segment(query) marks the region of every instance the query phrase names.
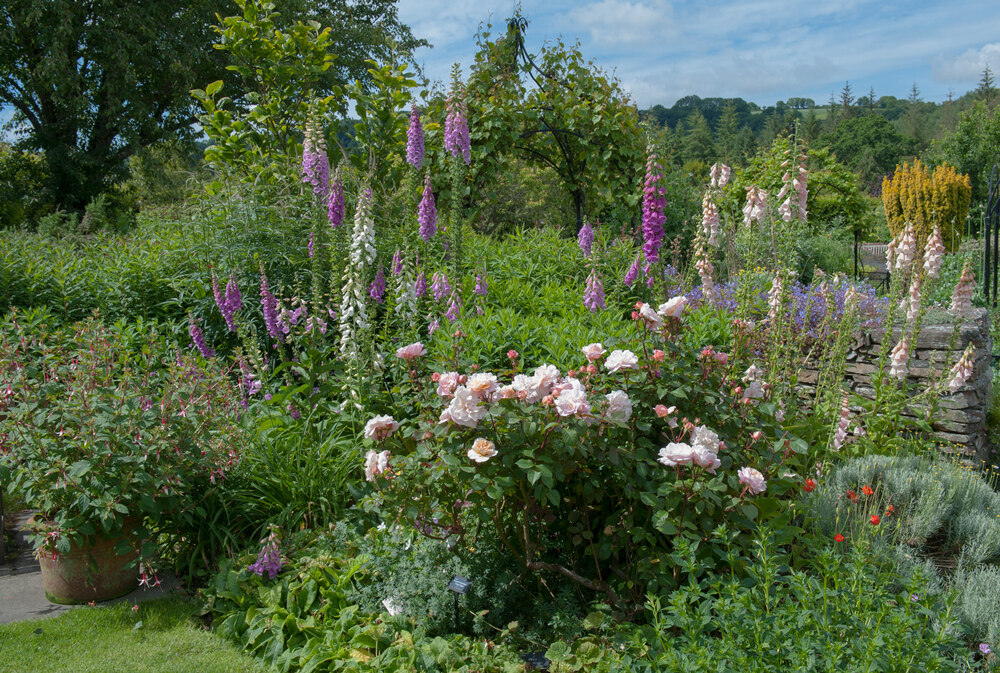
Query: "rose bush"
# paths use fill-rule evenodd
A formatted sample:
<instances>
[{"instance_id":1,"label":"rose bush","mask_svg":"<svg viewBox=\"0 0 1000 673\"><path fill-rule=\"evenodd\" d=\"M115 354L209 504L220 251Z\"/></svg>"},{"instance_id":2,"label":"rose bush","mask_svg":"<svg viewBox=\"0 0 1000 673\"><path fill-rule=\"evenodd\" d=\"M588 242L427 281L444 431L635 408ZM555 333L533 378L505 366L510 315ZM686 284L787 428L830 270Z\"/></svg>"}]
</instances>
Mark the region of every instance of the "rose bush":
<instances>
[{"instance_id":1,"label":"rose bush","mask_svg":"<svg viewBox=\"0 0 1000 673\"><path fill-rule=\"evenodd\" d=\"M511 369L495 373L478 371L474 363L461 367L462 332L454 333L454 357L439 372L428 362L399 353L391 416L375 415L369 427L392 428L392 432L365 432L369 445L365 472L378 488L366 505L391 521L403 519L429 536L474 546L480 537L495 539L529 571L557 573L604 595L613 603L640 605L647 591L665 591L723 562L722 546L740 545L740 533L767 519L789 536L795 533L790 512L777 499L805 482L798 476L806 444L782 431L765 373L747 360L708 348L692 350L682 346L683 323L676 304L661 307L637 306L631 336L618 344L581 344L580 367L565 372L546 364L525 372L513 356ZM761 393L749 398L742 387L748 368ZM684 554L678 552L678 539L686 540ZM742 561L727 560L737 573Z\"/></svg>"}]
</instances>

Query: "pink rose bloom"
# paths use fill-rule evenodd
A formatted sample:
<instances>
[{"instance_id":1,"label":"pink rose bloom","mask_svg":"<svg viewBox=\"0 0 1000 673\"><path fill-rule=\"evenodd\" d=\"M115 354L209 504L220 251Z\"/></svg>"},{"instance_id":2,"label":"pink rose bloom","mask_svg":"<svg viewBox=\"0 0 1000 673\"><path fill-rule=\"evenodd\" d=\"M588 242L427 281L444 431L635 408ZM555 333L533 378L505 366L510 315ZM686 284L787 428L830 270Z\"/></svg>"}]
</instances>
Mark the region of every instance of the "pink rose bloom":
<instances>
[{"instance_id":1,"label":"pink rose bloom","mask_svg":"<svg viewBox=\"0 0 1000 673\"><path fill-rule=\"evenodd\" d=\"M519 355L519 353L515 350L512 349L507 352L507 357L512 360L516 359Z\"/></svg>"},{"instance_id":2,"label":"pink rose bloom","mask_svg":"<svg viewBox=\"0 0 1000 673\"><path fill-rule=\"evenodd\" d=\"M667 302L660 305L658 311L659 315L665 318L681 318L684 309L688 301L684 294L671 299Z\"/></svg>"},{"instance_id":3,"label":"pink rose bloom","mask_svg":"<svg viewBox=\"0 0 1000 673\"><path fill-rule=\"evenodd\" d=\"M499 391L499 397L502 399L512 399L517 396L517 392L512 385L508 385L500 388Z\"/></svg>"},{"instance_id":4,"label":"pink rose bloom","mask_svg":"<svg viewBox=\"0 0 1000 673\"><path fill-rule=\"evenodd\" d=\"M445 398L451 397L459 383L460 376L456 371L441 373L438 382L437 393L440 397Z\"/></svg>"},{"instance_id":5,"label":"pink rose bloom","mask_svg":"<svg viewBox=\"0 0 1000 673\"><path fill-rule=\"evenodd\" d=\"M466 384L469 390L481 400L485 399L498 388L497 377L491 373L478 373L469 377Z\"/></svg>"},{"instance_id":6,"label":"pink rose bloom","mask_svg":"<svg viewBox=\"0 0 1000 673\"><path fill-rule=\"evenodd\" d=\"M633 370L637 369L638 359L636 355L628 350L614 350L606 361L605 366L609 372L614 373L623 370Z\"/></svg>"},{"instance_id":7,"label":"pink rose bloom","mask_svg":"<svg viewBox=\"0 0 1000 673\"><path fill-rule=\"evenodd\" d=\"M439 423L449 422L474 429L487 413L487 408L481 405L479 400L467 387L460 385L455 390L454 395L449 405L441 414Z\"/></svg>"},{"instance_id":8,"label":"pink rose bloom","mask_svg":"<svg viewBox=\"0 0 1000 673\"><path fill-rule=\"evenodd\" d=\"M763 475L759 471L754 468L748 467L743 467L738 471L739 481L746 486L750 494L755 495L762 493L766 490L766 482Z\"/></svg>"},{"instance_id":9,"label":"pink rose bloom","mask_svg":"<svg viewBox=\"0 0 1000 673\"><path fill-rule=\"evenodd\" d=\"M605 417L613 422L619 422L623 423L629 420L633 409L631 401L625 392L621 390L615 390L605 396L608 403L605 413Z\"/></svg>"},{"instance_id":10,"label":"pink rose bloom","mask_svg":"<svg viewBox=\"0 0 1000 673\"><path fill-rule=\"evenodd\" d=\"M724 366L728 363L728 354L724 352L717 352L714 357L718 363Z\"/></svg>"},{"instance_id":11,"label":"pink rose bloom","mask_svg":"<svg viewBox=\"0 0 1000 673\"><path fill-rule=\"evenodd\" d=\"M401 348L396 351L396 357L408 362L413 360L426 354L426 350L424 346L421 342L417 342Z\"/></svg>"},{"instance_id":12,"label":"pink rose bloom","mask_svg":"<svg viewBox=\"0 0 1000 673\"><path fill-rule=\"evenodd\" d=\"M661 350L657 349L653 351L652 359L657 362L662 362L665 358L665 353Z\"/></svg>"},{"instance_id":13,"label":"pink rose bloom","mask_svg":"<svg viewBox=\"0 0 1000 673\"><path fill-rule=\"evenodd\" d=\"M660 315L650 304L643 304L638 314L642 317L647 328L652 329L660 329L663 325L663 320Z\"/></svg>"},{"instance_id":14,"label":"pink rose bloom","mask_svg":"<svg viewBox=\"0 0 1000 673\"><path fill-rule=\"evenodd\" d=\"M468 457L475 462L482 463L487 461L497 454L494 443L484 438L477 438L467 452Z\"/></svg>"},{"instance_id":15,"label":"pink rose bloom","mask_svg":"<svg viewBox=\"0 0 1000 673\"><path fill-rule=\"evenodd\" d=\"M561 375L559 369L553 365L544 365L536 368L533 374L540 384L551 387L553 385L558 381Z\"/></svg>"},{"instance_id":16,"label":"pink rose bloom","mask_svg":"<svg viewBox=\"0 0 1000 673\"><path fill-rule=\"evenodd\" d=\"M392 416L383 415L381 416L376 416L369 420L366 425L364 431L365 438L375 441L381 441L392 435L399 426Z\"/></svg>"},{"instance_id":17,"label":"pink rose bloom","mask_svg":"<svg viewBox=\"0 0 1000 673\"><path fill-rule=\"evenodd\" d=\"M654 407L654 410L658 417L663 418L671 414L675 407L671 407L669 408L662 404L659 404Z\"/></svg>"},{"instance_id":18,"label":"pink rose bloom","mask_svg":"<svg viewBox=\"0 0 1000 673\"><path fill-rule=\"evenodd\" d=\"M587 398L586 391L581 383L574 379L568 379L573 383L562 389L555 401L555 405L559 414L566 417L571 416L587 417L591 416L591 406Z\"/></svg>"},{"instance_id":19,"label":"pink rose bloom","mask_svg":"<svg viewBox=\"0 0 1000 673\"><path fill-rule=\"evenodd\" d=\"M665 466L673 467L692 463L692 446L682 443L669 443L667 446L660 449L658 461Z\"/></svg>"},{"instance_id":20,"label":"pink rose bloom","mask_svg":"<svg viewBox=\"0 0 1000 673\"><path fill-rule=\"evenodd\" d=\"M384 472L388 469L388 460L391 453L387 450L378 453L373 450L369 450L366 455L365 466L365 472L366 480L370 482L375 480L376 476Z\"/></svg>"},{"instance_id":21,"label":"pink rose bloom","mask_svg":"<svg viewBox=\"0 0 1000 673\"><path fill-rule=\"evenodd\" d=\"M600 359L606 352L606 351L601 343L593 343L581 348L582 352L588 360L588 361L593 362Z\"/></svg>"}]
</instances>

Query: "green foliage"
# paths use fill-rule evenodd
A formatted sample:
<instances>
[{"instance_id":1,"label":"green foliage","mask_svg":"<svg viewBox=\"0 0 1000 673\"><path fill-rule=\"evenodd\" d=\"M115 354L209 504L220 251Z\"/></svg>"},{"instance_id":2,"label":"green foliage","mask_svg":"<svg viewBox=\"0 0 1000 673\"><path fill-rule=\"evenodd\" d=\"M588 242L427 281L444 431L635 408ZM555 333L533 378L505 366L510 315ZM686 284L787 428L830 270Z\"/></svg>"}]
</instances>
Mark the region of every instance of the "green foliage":
<instances>
[{"instance_id":1,"label":"green foliage","mask_svg":"<svg viewBox=\"0 0 1000 673\"><path fill-rule=\"evenodd\" d=\"M0 385L11 392L5 402L5 426L13 447L3 458L12 469L12 486L54 526L47 534L36 534L36 546L65 553L71 544L99 533L121 532L127 519L146 517L157 524L166 516L183 513L237 460L244 440L236 418L238 405L233 387L217 364L177 355L154 332L119 324L109 329L93 319L64 330L52 330L39 317L25 325L16 313L0 327ZM136 350L127 348L131 339L138 341Z\"/></svg>"},{"instance_id":2,"label":"green foliage","mask_svg":"<svg viewBox=\"0 0 1000 673\"><path fill-rule=\"evenodd\" d=\"M904 137L884 116L870 114L844 119L817 140L817 146L827 147L836 158L850 170L860 175L861 182L866 186L877 185L886 174L890 173L901 159L914 156L916 152L916 143L913 138Z\"/></svg>"},{"instance_id":3,"label":"green foliage","mask_svg":"<svg viewBox=\"0 0 1000 673\"><path fill-rule=\"evenodd\" d=\"M278 27L274 3L263 0L236 0L243 16L228 16L214 29L219 36L215 48L228 53L226 69L235 73L235 86L229 85L234 94L245 92L244 100L230 96L216 97L226 87L222 79L190 92L205 111L198 119L212 144L206 151L206 162L217 171L231 171L247 180L258 180L261 170L273 175L292 175L300 154L298 140L310 112L310 103L319 96L319 82L323 73L331 67L335 57L330 51L331 29L314 22L307 24L300 22L283 29ZM329 106L340 109L339 89L333 89L320 101L323 111Z\"/></svg>"},{"instance_id":4,"label":"green foliage","mask_svg":"<svg viewBox=\"0 0 1000 673\"><path fill-rule=\"evenodd\" d=\"M79 211L123 174L127 158L145 146L188 129L191 123L189 89L198 82L216 78L219 68L207 45L210 32L209 24L220 3L212 0L194 0L182 3L139 2L116 0L94 3L59 0L40 4L31 0L12 0L0 12L0 102L15 109L15 124L26 131L21 147L39 152L44 166L42 200L68 211Z\"/></svg>"},{"instance_id":5,"label":"green foliage","mask_svg":"<svg viewBox=\"0 0 1000 673\"><path fill-rule=\"evenodd\" d=\"M927 595L928 578L917 570L900 575L892 559L866 548L831 546L812 542L811 571L788 570L789 557L763 533L754 540L755 558L745 581L719 576L678 589L668 597L650 595L647 605L650 624L631 628L592 628L594 634L571 643L557 641L547 651L553 673L579 671L651 673L666 670L702 670L763 672L804 671L953 671L974 668L972 655L962 642L951 595Z\"/></svg>"},{"instance_id":6,"label":"green foliage","mask_svg":"<svg viewBox=\"0 0 1000 673\"><path fill-rule=\"evenodd\" d=\"M485 642L457 636L429 637L419 620L366 613L352 602L352 584L364 580L359 563L313 549L305 551L292 569L285 572L274 582L262 580L244 570L225 568L215 579L208 592L208 606L213 615L213 629L283 672L292 671L424 671L428 673L512 673L523 669L516 654L508 648L493 648Z\"/></svg>"},{"instance_id":7,"label":"green foliage","mask_svg":"<svg viewBox=\"0 0 1000 673\"><path fill-rule=\"evenodd\" d=\"M16 150L8 143L0 141L0 229L31 226L47 209L42 192L45 177L43 157L39 154Z\"/></svg>"},{"instance_id":8,"label":"green foliage","mask_svg":"<svg viewBox=\"0 0 1000 673\"><path fill-rule=\"evenodd\" d=\"M487 33L480 35L480 49L468 83L469 124L474 155L471 179L476 188L494 181L494 176L507 170L505 156L513 152L529 163L550 168L558 175L562 188L573 199L577 229L606 204L621 200L635 208L639 202L640 169L644 159L637 114L616 81L602 74L593 63L586 63L577 45L568 47L561 41L545 46L530 60L522 62L524 24L515 16L504 35L489 43Z\"/></svg>"},{"instance_id":9,"label":"green foliage","mask_svg":"<svg viewBox=\"0 0 1000 673\"><path fill-rule=\"evenodd\" d=\"M973 202L978 202L986 199L990 172L1000 154L1000 107L991 110L983 101L977 103L968 111L962 114L954 134L945 141L943 149L944 156L962 173L970 176Z\"/></svg>"}]
</instances>

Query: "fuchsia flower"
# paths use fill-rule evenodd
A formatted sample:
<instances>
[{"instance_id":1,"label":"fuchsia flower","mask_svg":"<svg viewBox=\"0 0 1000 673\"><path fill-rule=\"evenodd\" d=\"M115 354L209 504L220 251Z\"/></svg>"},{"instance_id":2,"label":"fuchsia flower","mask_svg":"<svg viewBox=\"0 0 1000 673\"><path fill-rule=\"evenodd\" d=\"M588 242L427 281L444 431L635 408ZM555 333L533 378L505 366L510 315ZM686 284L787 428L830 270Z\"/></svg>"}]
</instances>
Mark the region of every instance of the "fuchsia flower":
<instances>
[{"instance_id":1,"label":"fuchsia flower","mask_svg":"<svg viewBox=\"0 0 1000 673\"><path fill-rule=\"evenodd\" d=\"M425 177L425 183L422 198L419 205L418 210L419 233L421 237L425 242L429 242L436 232L437 214L430 175L428 171Z\"/></svg>"},{"instance_id":2,"label":"fuchsia flower","mask_svg":"<svg viewBox=\"0 0 1000 673\"><path fill-rule=\"evenodd\" d=\"M420 119L419 113L415 104L411 104L410 124L407 134L406 156L407 162L415 168L420 170L425 152L425 145L424 134Z\"/></svg>"}]
</instances>

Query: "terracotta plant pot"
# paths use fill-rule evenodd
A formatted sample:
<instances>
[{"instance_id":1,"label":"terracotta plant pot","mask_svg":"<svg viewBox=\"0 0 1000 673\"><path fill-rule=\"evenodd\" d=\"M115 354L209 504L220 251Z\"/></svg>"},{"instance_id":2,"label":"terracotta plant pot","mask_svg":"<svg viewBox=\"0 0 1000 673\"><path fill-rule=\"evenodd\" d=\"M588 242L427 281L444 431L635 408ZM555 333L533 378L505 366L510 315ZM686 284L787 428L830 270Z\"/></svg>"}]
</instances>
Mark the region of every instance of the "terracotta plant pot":
<instances>
[{"instance_id":1,"label":"terracotta plant pot","mask_svg":"<svg viewBox=\"0 0 1000 673\"><path fill-rule=\"evenodd\" d=\"M138 571L135 561L138 553L132 551L125 555L119 555L114 548L128 536L134 535L135 526L131 525L124 533L111 537L99 535L84 545L73 544L68 552L55 555L47 551L39 551L39 560L46 597L51 602L59 604L77 604L108 600L127 594L138 586Z\"/></svg>"}]
</instances>

